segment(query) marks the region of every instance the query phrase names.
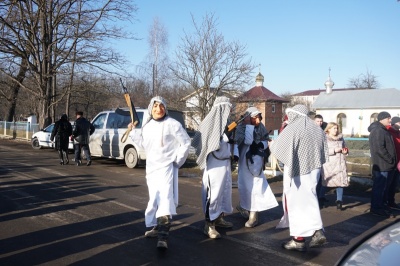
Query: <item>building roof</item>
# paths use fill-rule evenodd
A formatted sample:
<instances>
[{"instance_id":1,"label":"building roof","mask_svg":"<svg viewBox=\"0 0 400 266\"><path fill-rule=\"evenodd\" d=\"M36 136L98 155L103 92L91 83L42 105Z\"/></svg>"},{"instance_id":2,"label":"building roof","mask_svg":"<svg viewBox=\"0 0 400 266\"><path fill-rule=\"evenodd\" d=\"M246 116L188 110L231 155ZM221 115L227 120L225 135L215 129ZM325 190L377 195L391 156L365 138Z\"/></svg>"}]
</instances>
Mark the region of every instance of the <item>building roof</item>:
<instances>
[{"instance_id":1,"label":"building roof","mask_svg":"<svg viewBox=\"0 0 400 266\"><path fill-rule=\"evenodd\" d=\"M237 98L238 102L257 101L257 102L261 101L272 102L289 102L289 101L283 98L278 96L263 86L256 86L251 89L247 91Z\"/></svg>"},{"instance_id":2,"label":"building roof","mask_svg":"<svg viewBox=\"0 0 400 266\"><path fill-rule=\"evenodd\" d=\"M314 102L312 106L313 109L341 109L345 108L352 109L383 108L400 108L400 91L393 88L387 89L368 89L356 90L334 91L328 95L326 92L321 92Z\"/></svg>"},{"instance_id":3,"label":"building roof","mask_svg":"<svg viewBox=\"0 0 400 266\"><path fill-rule=\"evenodd\" d=\"M321 92L325 92L327 90L323 89L316 89L314 90L309 90L297 93L292 95L293 96L316 96L320 94ZM332 91L339 91L356 90L353 88L342 88L338 89L332 89Z\"/></svg>"}]
</instances>

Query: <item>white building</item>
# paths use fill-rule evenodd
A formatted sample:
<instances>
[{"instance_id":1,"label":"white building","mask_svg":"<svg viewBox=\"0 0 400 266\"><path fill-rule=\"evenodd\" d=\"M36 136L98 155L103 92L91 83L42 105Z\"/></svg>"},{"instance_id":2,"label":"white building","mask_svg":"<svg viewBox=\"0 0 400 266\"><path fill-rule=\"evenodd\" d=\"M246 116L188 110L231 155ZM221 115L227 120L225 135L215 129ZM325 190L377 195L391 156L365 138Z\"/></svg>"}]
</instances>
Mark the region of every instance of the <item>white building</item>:
<instances>
[{"instance_id":1,"label":"white building","mask_svg":"<svg viewBox=\"0 0 400 266\"><path fill-rule=\"evenodd\" d=\"M316 113L322 115L325 122L331 122L342 123L342 133L346 136L351 136L360 137L369 135L368 128L371 123L377 120L378 113L382 111L388 111L392 116L400 116L400 91L394 88L386 89L356 89L341 91L329 90L332 92L329 92L328 87L326 92L321 92L312 105L312 108L315 109Z\"/></svg>"}]
</instances>

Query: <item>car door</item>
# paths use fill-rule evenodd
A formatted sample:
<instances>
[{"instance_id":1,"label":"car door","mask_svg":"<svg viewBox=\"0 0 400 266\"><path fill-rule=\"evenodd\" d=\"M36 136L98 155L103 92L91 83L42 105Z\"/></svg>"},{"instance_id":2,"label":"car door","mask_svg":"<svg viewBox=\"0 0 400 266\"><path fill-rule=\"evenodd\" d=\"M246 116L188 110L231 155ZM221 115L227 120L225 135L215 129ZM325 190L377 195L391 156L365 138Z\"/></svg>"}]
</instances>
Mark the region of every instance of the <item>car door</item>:
<instances>
[{"instance_id":1,"label":"car door","mask_svg":"<svg viewBox=\"0 0 400 266\"><path fill-rule=\"evenodd\" d=\"M42 134L40 134L39 140L39 144L44 147L54 147L54 141L53 143L50 139L52 131L54 127L54 124L52 124L50 125L44 129L43 128Z\"/></svg>"},{"instance_id":2,"label":"car door","mask_svg":"<svg viewBox=\"0 0 400 266\"><path fill-rule=\"evenodd\" d=\"M131 116L122 115L114 112L110 114L106 126L110 133L111 139L111 155L113 158L117 158L121 159L124 158L124 150L125 144L129 142L128 139L125 143L121 141L122 136L127 132L128 125L131 121ZM139 120L139 122L136 126L137 128L141 128L141 123L143 116L143 112L137 112Z\"/></svg>"},{"instance_id":3,"label":"car door","mask_svg":"<svg viewBox=\"0 0 400 266\"><path fill-rule=\"evenodd\" d=\"M110 143L108 134L106 134L105 122L107 119L108 112L103 112L105 113L100 113L93 119L92 123L95 129L94 133L90 136L90 140L89 144L91 155L100 157L101 156L108 156L106 155L110 153Z\"/></svg>"}]
</instances>

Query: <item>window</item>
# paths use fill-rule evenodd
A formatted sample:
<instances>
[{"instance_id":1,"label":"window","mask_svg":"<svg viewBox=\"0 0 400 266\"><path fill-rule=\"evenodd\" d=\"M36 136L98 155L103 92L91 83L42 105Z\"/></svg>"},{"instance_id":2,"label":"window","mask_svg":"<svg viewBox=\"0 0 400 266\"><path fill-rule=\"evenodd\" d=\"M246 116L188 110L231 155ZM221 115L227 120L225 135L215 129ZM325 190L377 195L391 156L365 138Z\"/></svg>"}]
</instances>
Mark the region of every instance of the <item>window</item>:
<instances>
[{"instance_id":1,"label":"window","mask_svg":"<svg viewBox=\"0 0 400 266\"><path fill-rule=\"evenodd\" d=\"M378 113L373 113L370 118L370 123L372 123L378 120L377 117L378 117Z\"/></svg>"},{"instance_id":2,"label":"window","mask_svg":"<svg viewBox=\"0 0 400 266\"><path fill-rule=\"evenodd\" d=\"M271 108L272 106L272 113L275 113L275 109L276 111L275 107L276 109L275 104L272 104Z\"/></svg>"},{"instance_id":3,"label":"window","mask_svg":"<svg viewBox=\"0 0 400 266\"><path fill-rule=\"evenodd\" d=\"M112 112L110 112L107 121L106 128L109 129L123 128L127 128L129 123L131 122L131 117L129 116L122 115ZM137 112L137 114L139 118L139 122L136 126L136 128L141 128L142 124L143 116L143 112Z\"/></svg>"},{"instance_id":4,"label":"window","mask_svg":"<svg viewBox=\"0 0 400 266\"><path fill-rule=\"evenodd\" d=\"M340 132L342 132L342 128L345 128L347 126L346 115L344 113L340 113L339 115L338 113L337 119L337 123L339 126Z\"/></svg>"},{"instance_id":5,"label":"window","mask_svg":"<svg viewBox=\"0 0 400 266\"><path fill-rule=\"evenodd\" d=\"M104 122L107 114L104 113L104 114L99 115L93 123L92 123L96 130L97 129L102 129L104 126Z\"/></svg>"}]
</instances>

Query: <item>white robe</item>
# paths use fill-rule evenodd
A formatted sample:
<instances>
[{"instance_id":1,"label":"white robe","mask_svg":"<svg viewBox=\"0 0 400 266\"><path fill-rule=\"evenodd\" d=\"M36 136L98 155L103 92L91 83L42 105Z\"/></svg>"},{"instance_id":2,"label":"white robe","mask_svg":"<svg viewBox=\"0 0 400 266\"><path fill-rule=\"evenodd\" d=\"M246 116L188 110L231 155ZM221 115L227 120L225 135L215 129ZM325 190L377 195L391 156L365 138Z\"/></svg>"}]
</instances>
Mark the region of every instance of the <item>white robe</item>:
<instances>
[{"instance_id":1,"label":"white robe","mask_svg":"<svg viewBox=\"0 0 400 266\"><path fill-rule=\"evenodd\" d=\"M144 148L146 153L146 177L149 194L149 201L145 213L145 223L147 227L157 226L157 217L169 215L171 217L176 214L176 208L178 205L178 170L184 163L188 155L191 140L186 131L177 120L167 116L163 121L159 121L151 120L143 127L141 136L130 135L133 140Z\"/></svg>"},{"instance_id":2,"label":"white robe","mask_svg":"<svg viewBox=\"0 0 400 266\"><path fill-rule=\"evenodd\" d=\"M293 178L289 176L289 168L285 166L283 178L283 192L282 199L284 214L276 228L285 228L289 227L290 233L291 236L302 237L308 237L313 235L316 230L323 229L323 225L320 212L316 191L316 187L320 174L320 168L316 169L305 175L293 177Z\"/></svg>"},{"instance_id":3,"label":"white robe","mask_svg":"<svg viewBox=\"0 0 400 266\"><path fill-rule=\"evenodd\" d=\"M263 170L264 158L260 156L256 155L252 157L255 164L251 164L246 158L246 154L253 140L254 125L246 125L244 141L239 152L238 173L238 187L240 198L240 206L249 211L255 211L257 212L267 210L278 206L275 196L272 191L264 174ZM267 148L268 142L266 141L262 141L264 148Z\"/></svg>"},{"instance_id":4,"label":"white robe","mask_svg":"<svg viewBox=\"0 0 400 266\"><path fill-rule=\"evenodd\" d=\"M220 142L220 149L209 154L207 158L206 167L204 170L202 182L202 194L203 210L206 214L207 200L208 199L210 203L209 208L209 212L210 220L212 221L218 218L221 213L232 213L233 210L232 205L232 187L230 147L227 136L224 133L223 138Z\"/></svg>"}]
</instances>

